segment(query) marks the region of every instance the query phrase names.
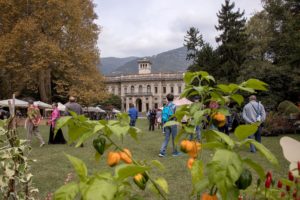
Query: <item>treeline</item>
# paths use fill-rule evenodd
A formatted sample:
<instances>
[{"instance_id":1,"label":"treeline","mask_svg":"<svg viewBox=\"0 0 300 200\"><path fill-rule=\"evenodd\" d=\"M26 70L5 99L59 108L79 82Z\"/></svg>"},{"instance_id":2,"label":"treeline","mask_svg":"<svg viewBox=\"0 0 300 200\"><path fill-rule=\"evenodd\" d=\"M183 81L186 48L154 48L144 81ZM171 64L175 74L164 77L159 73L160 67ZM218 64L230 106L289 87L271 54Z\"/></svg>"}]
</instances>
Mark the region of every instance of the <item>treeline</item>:
<instances>
[{"instance_id":1,"label":"treeline","mask_svg":"<svg viewBox=\"0 0 300 200\"><path fill-rule=\"evenodd\" d=\"M267 107L274 108L281 101L287 99L296 102L300 102L300 0L262 0L263 10L257 13L246 22L243 12L235 8L235 4L229 0L225 1L217 15L218 19L218 23L215 27L221 34L215 38L219 46L215 49L208 43L204 41L200 32L197 28L193 27L188 30L185 39L185 45L188 49L187 59L193 61L193 64L187 69L191 71L203 70L207 71L214 76L221 82L241 82L250 78L257 78L269 84L269 92L259 93L260 99L263 100Z\"/></svg>"},{"instance_id":2,"label":"treeline","mask_svg":"<svg viewBox=\"0 0 300 200\"><path fill-rule=\"evenodd\" d=\"M14 92L19 98L32 97L46 102L57 101L66 101L69 95L75 95L81 103L89 104L98 102L104 98L104 85L101 76L96 67L99 60L99 52L96 46L100 29L94 22L97 17L94 11L94 5L91 0L58 0L54 1L46 0L2 0L0 3L0 83L1 87L0 94L0 99L10 98Z\"/></svg>"}]
</instances>

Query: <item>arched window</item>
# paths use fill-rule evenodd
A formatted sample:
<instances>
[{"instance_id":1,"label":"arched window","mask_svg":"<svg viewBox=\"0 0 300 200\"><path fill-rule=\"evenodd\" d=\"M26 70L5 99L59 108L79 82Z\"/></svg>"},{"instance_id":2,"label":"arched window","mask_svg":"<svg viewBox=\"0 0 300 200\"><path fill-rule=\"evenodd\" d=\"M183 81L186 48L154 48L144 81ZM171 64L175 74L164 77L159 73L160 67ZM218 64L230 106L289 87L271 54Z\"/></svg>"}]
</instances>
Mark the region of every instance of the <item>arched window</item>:
<instances>
[{"instance_id":1,"label":"arched window","mask_svg":"<svg viewBox=\"0 0 300 200\"><path fill-rule=\"evenodd\" d=\"M147 85L147 93L151 93L151 86L149 85Z\"/></svg>"},{"instance_id":2,"label":"arched window","mask_svg":"<svg viewBox=\"0 0 300 200\"><path fill-rule=\"evenodd\" d=\"M139 85L138 92L141 93L142 93L142 85Z\"/></svg>"},{"instance_id":3,"label":"arched window","mask_svg":"<svg viewBox=\"0 0 300 200\"><path fill-rule=\"evenodd\" d=\"M125 95L127 92L127 87L125 85L124 90Z\"/></svg>"},{"instance_id":4,"label":"arched window","mask_svg":"<svg viewBox=\"0 0 300 200\"><path fill-rule=\"evenodd\" d=\"M131 93L134 93L134 86L131 86Z\"/></svg>"}]
</instances>

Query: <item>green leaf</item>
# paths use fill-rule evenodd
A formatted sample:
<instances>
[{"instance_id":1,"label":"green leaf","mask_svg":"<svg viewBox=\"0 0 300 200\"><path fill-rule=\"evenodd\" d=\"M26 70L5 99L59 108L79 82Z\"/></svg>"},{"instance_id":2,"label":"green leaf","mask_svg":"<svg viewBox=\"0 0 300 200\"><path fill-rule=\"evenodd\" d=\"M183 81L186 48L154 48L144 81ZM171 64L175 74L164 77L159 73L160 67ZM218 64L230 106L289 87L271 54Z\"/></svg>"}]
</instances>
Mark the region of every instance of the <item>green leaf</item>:
<instances>
[{"instance_id":1,"label":"green leaf","mask_svg":"<svg viewBox=\"0 0 300 200\"><path fill-rule=\"evenodd\" d=\"M247 164L249 166L254 170L255 170L261 180L264 180L265 178L265 172L262 166L252 160L248 158L244 159L243 158L243 162Z\"/></svg>"},{"instance_id":2,"label":"green leaf","mask_svg":"<svg viewBox=\"0 0 300 200\"><path fill-rule=\"evenodd\" d=\"M153 160L152 159L151 164L155 166L159 169L163 171L165 170L165 166L159 161L157 160Z\"/></svg>"},{"instance_id":3,"label":"green leaf","mask_svg":"<svg viewBox=\"0 0 300 200\"><path fill-rule=\"evenodd\" d=\"M226 198L228 191L234 187L236 181L240 176L243 170L242 161L240 157L237 153L227 150L223 149L217 149L211 161L207 164L208 172L208 177L211 183L212 183L216 184L221 194L223 199L227 199Z\"/></svg>"},{"instance_id":4,"label":"green leaf","mask_svg":"<svg viewBox=\"0 0 300 200\"><path fill-rule=\"evenodd\" d=\"M54 196L54 200L74 200L79 191L79 187L77 183L73 182L71 182L67 184L62 186L57 190L55 191Z\"/></svg>"},{"instance_id":5,"label":"green leaf","mask_svg":"<svg viewBox=\"0 0 300 200\"><path fill-rule=\"evenodd\" d=\"M88 131L84 133L80 134L82 135L79 139L75 147L79 147L80 145L91 137L97 133L95 131L94 133L91 129L90 131Z\"/></svg>"},{"instance_id":6,"label":"green leaf","mask_svg":"<svg viewBox=\"0 0 300 200\"><path fill-rule=\"evenodd\" d=\"M130 127L128 132L133 139L137 141L138 141L138 137L137 136L139 129L138 129L135 127Z\"/></svg>"},{"instance_id":7,"label":"green leaf","mask_svg":"<svg viewBox=\"0 0 300 200\"><path fill-rule=\"evenodd\" d=\"M210 137L212 140L212 136L211 138L210 135L215 136L214 138L218 138L220 141L224 142L228 145L231 150L234 146L235 145L233 140L227 135L223 133L216 130L206 130L208 131L204 131L203 133L205 137Z\"/></svg>"},{"instance_id":8,"label":"green leaf","mask_svg":"<svg viewBox=\"0 0 300 200\"><path fill-rule=\"evenodd\" d=\"M181 126L181 123L176 121L169 121L165 123L164 126L165 127L170 126L177 125Z\"/></svg>"},{"instance_id":9,"label":"green leaf","mask_svg":"<svg viewBox=\"0 0 300 200\"><path fill-rule=\"evenodd\" d=\"M117 184L109 180L99 179L95 178L87 184L81 184L81 187L83 199L88 200L114 200L117 192Z\"/></svg>"},{"instance_id":10,"label":"green leaf","mask_svg":"<svg viewBox=\"0 0 300 200\"><path fill-rule=\"evenodd\" d=\"M256 124L251 124L249 125L240 125L235 129L234 134L239 140L243 140L247 138L252 135L257 131L258 127Z\"/></svg>"},{"instance_id":11,"label":"green leaf","mask_svg":"<svg viewBox=\"0 0 300 200\"><path fill-rule=\"evenodd\" d=\"M206 189L207 189L209 185L209 181L208 177L204 177L201 181L198 182L193 185L193 193L201 193Z\"/></svg>"},{"instance_id":12,"label":"green leaf","mask_svg":"<svg viewBox=\"0 0 300 200\"><path fill-rule=\"evenodd\" d=\"M223 84L218 84L217 86L222 92L226 93L230 93L231 92L231 88L227 85Z\"/></svg>"},{"instance_id":13,"label":"green leaf","mask_svg":"<svg viewBox=\"0 0 300 200\"><path fill-rule=\"evenodd\" d=\"M296 184L294 182L287 179L281 178L283 179L280 179L284 185L288 185L288 186L292 187Z\"/></svg>"},{"instance_id":14,"label":"green leaf","mask_svg":"<svg viewBox=\"0 0 300 200\"><path fill-rule=\"evenodd\" d=\"M192 166L191 172L192 178L192 182L194 185L198 182L202 180L204 176L203 165L203 161L201 160L195 160Z\"/></svg>"},{"instance_id":15,"label":"green leaf","mask_svg":"<svg viewBox=\"0 0 300 200\"><path fill-rule=\"evenodd\" d=\"M87 178L87 174L88 174L86 165L85 164L83 161L73 156L66 154L65 154L68 158L69 160L72 164L75 170L81 181L85 181Z\"/></svg>"},{"instance_id":16,"label":"green leaf","mask_svg":"<svg viewBox=\"0 0 300 200\"><path fill-rule=\"evenodd\" d=\"M223 108L219 108L218 111L219 112L226 116L231 116L230 111L229 113L229 109Z\"/></svg>"},{"instance_id":17,"label":"green leaf","mask_svg":"<svg viewBox=\"0 0 300 200\"><path fill-rule=\"evenodd\" d=\"M186 133L193 134L195 133L195 127L190 125L188 126L184 125L183 128L184 129Z\"/></svg>"},{"instance_id":18,"label":"green leaf","mask_svg":"<svg viewBox=\"0 0 300 200\"><path fill-rule=\"evenodd\" d=\"M184 80L184 81L187 85L191 83L193 80L194 75L195 77L195 73L191 72L185 72L183 80Z\"/></svg>"},{"instance_id":19,"label":"green leaf","mask_svg":"<svg viewBox=\"0 0 300 200\"><path fill-rule=\"evenodd\" d=\"M245 86L249 88L251 88L257 90L267 91L267 88L265 88L269 85L264 82L257 79L250 79L246 81Z\"/></svg>"},{"instance_id":20,"label":"green leaf","mask_svg":"<svg viewBox=\"0 0 300 200\"><path fill-rule=\"evenodd\" d=\"M237 102L240 107L241 105L244 101L244 97L242 95L238 94L234 94L229 97L232 99L236 102Z\"/></svg>"},{"instance_id":21,"label":"green leaf","mask_svg":"<svg viewBox=\"0 0 300 200\"><path fill-rule=\"evenodd\" d=\"M105 126L99 123L100 124L97 124L94 128L93 133L96 133L103 129Z\"/></svg>"},{"instance_id":22,"label":"green leaf","mask_svg":"<svg viewBox=\"0 0 300 200\"><path fill-rule=\"evenodd\" d=\"M237 87L241 90L246 91L250 93L255 93L255 90L251 88L241 86Z\"/></svg>"},{"instance_id":23,"label":"green leaf","mask_svg":"<svg viewBox=\"0 0 300 200\"><path fill-rule=\"evenodd\" d=\"M207 142L202 144L201 147L204 149L218 149L216 148L226 149L227 147L226 145L220 142L216 141L214 142Z\"/></svg>"},{"instance_id":24,"label":"green leaf","mask_svg":"<svg viewBox=\"0 0 300 200\"><path fill-rule=\"evenodd\" d=\"M149 167L135 165L133 164L121 164L123 165L118 165L115 169L115 175L118 180L122 180L135 175L139 173L142 173L150 169L149 168Z\"/></svg>"},{"instance_id":25,"label":"green leaf","mask_svg":"<svg viewBox=\"0 0 300 200\"><path fill-rule=\"evenodd\" d=\"M66 125L67 125L70 119L72 119L72 116L63 116L65 117L60 117L56 122L55 127L55 131L59 130L60 129Z\"/></svg>"},{"instance_id":26,"label":"green leaf","mask_svg":"<svg viewBox=\"0 0 300 200\"><path fill-rule=\"evenodd\" d=\"M80 138L83 134L84 133L91 131L89 128L90 127L82 126L82 123L75 122L74 120L70 120L68 123L68 134L69 138L68 143L71 143L75 141Z\"/></svg>"},{"instance_id":27,"label":"green leaf","mask_svg":"<svg viewBox=\"0 0 300 200\"><path fill-rule=\"evenodd\" d=\"M125 126L121 126L120 124L116 124L112 125L107 125L107 126L112 132L114 134L120 138L123 136L125 136L128 132L130 128L129 124Z\"/></svg>"},{"instance_id":28,"label":"green leaf","mask_svg":"<svg viewBox=\"0 0 300 200\"><path fill-rule=\"evenodd\" d=\"M271 163L275 166L279 166L278 160L276 158L271 152L270 150L265 147L265 146L258 142L252 139L248 139L244 142L247 143L252 143L263 156Z\"/></svg>"},{"instance_id":29,"label":"green leaf","mask_svg":"<svg viewBox=\"0 0 300 200\"><path fill-rule=\"evenodd\" d=\"M95 156L95 161L99 161L101 157L101 153L100 155L97 151L95 151L95 155L94 158Z\"/></svg>"},{"instance_id":30,"label":"green leaf","mask_svg":"<svg viewBox=\"0 0 300 200\"><path fill-rule=\"evenodd\" d=\"M163 178L161 177L155 180L155 182L156 184L160 186L160 187L164 192L168 194L169 192L168 188L168 184L166 180Z\"/></svg>"}]
</instances>

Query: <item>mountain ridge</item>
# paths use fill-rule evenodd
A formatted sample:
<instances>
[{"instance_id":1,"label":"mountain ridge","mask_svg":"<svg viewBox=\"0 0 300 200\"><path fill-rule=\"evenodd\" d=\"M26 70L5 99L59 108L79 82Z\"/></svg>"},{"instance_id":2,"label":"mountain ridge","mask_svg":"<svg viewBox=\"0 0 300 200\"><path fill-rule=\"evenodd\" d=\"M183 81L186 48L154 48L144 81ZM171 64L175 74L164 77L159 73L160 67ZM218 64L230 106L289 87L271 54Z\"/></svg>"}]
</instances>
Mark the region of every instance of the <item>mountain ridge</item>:
<instances>
[{"instance_id":1,"label":"mountain ridge","mask_svg":"<svg viewBox=\"0 0 300 200\"><path fill-rule=\"evenodd\" d=\"M138 74L138 65L137 60L144 58L148 58L152 63L152 73L163 72L171 72L186 71L187 67L192 63L186 60L186 55L187 51L186 47L180 47L175 49L169 50L152 56L138 57L134 56L122 58L112 57L107 57L101 58L101 62L98 68L102 74L108 76L112 75L131 74Z\"/></svg>"}]
</instances>

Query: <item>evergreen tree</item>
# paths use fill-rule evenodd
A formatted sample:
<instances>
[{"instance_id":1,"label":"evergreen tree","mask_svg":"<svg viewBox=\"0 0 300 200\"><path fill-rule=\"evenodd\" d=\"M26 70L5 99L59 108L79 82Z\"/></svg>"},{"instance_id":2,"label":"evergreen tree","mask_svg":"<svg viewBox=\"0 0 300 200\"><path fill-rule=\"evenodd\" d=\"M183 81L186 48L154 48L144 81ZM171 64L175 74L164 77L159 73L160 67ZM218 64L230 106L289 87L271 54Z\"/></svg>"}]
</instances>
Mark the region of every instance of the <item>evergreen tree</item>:
<instances>
[{"instance_id":1,"label":"evergreen tree","mask_svg":"<svg viewBox=\"0 0 300 200\"><path fill-rule=\"evenodd\" d=\"M220 44L217 51L219 55L220 59L220 68L218 71L219 76L225 76L229 82L235 82L240 70L241 66L245 59L245 55L247 43L247 36L245 32L245 25L246 19L242 16L244 16L244 11L240 12L239 8L235 13L233 10L235 6L234 2L230 4L230 0L225 0L225 4L223 4L221 9L217 15L218 17L218 25L214 27L218 30L222 32L215 40Z\"/></svg>"},{"instance_id":2,"label":"evergreen tree","mask_svg":"<svg viewBox=\"0 0 300 200\"><path fill-rule=\"evenodd\" d=\"M187 48L187 55L186 60L192 60L194 64L198 53L202 47L204 43L203 40L202 35L200 34L198 29L194 27L192 27L187 31L187 35L184 38L184 46L188 47Z\"/></svg>"},{"instance_id":3,"label":"evergreen tree","mask_svg":"<svg viewBox=\"0 0 300 200\"><path fill-rule=\"evenodd\" d=\"M264 0L264 7L270 24L268 32L271 34L271 40L269 43L269 47L272 57L273 64L277 66L280 70L285 72L285 75L290 78L289 82L288 87L282 88L287 93L286 97L290 100L295 101L300 101L300 36L300 4L299 0Z\"/></svg>"}]
</instances>

